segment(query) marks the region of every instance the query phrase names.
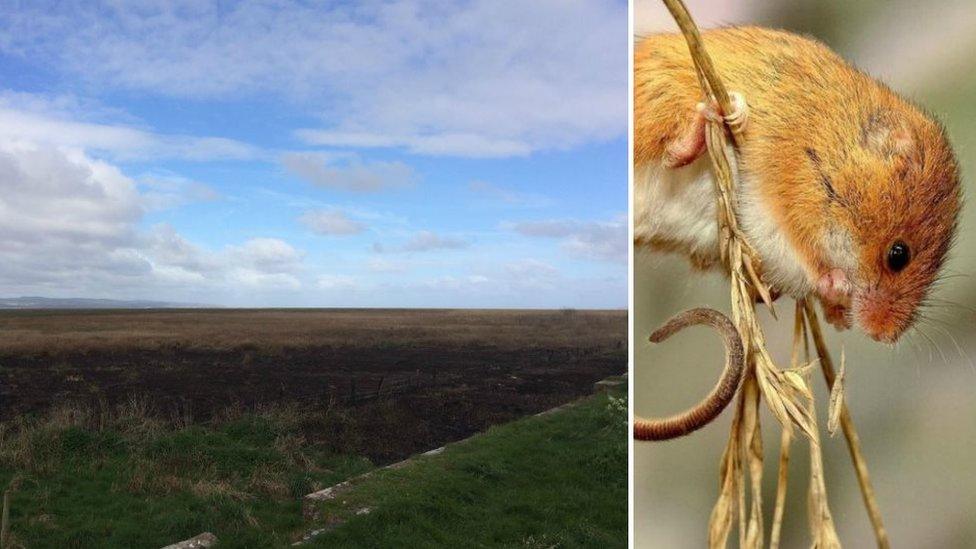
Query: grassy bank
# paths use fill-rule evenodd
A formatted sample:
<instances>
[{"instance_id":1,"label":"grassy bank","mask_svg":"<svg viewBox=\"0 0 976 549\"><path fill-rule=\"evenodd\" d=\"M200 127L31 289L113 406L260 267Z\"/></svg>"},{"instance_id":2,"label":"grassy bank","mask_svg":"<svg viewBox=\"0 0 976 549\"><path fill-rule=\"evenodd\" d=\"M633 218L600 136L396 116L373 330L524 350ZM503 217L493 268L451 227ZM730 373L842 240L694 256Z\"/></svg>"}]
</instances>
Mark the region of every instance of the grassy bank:
<instances>
[{"instance_id":1,"label":"grassy bank","mask_svg":"<svg viewBox=\"0 0 976 549\"><path fill-rule=\"evenodd\" d=\"M606 396L596 396L575 407L540 417L533 417L490 429L487 433L448 448L441 454L420 460L405 469L379 471L364 480L336 502L323 507L325 513L348 520L345 524L312 540L315 547L627 547L627 460L626 405L621 399L611 403ZM356 511L367 506L371 513L357 516Z\"/></svg>"},{"instance_id":2,"label":"grassy bank","mask_svg":"<svg viewBox=\"0 0 976 549\"><path fill-rule=\"evenodd\" d=\"M59 408L44 417L4 425L0 445L0 480L5 485L16 477L17 488L12 499L11 512L14 547L159 547L209 530L219 535L225 547L265 547L285 545L303 525L299 501L302 495L372 468L367 459L340 455L326 444L309 442L308 431L332 433L337 443L353 446L357 420L341 410L306 410L285 406L246 412L230 408L207 424L184 425L179 418L164 418L137 401L99 412Z\"/></svg>"},{"instance_id":3,"label":"grassy bank","mask_svg":"<svg viewBox=\"0 0 976 549\"><path fill-rule=\"evenodd\" d=\"M315 525L302 519L300 497L374 468L367 459L355 456L362 421L396 423L395 408L387 402L364 409L314 409L280 406L248 411L229 408L207 423L189 424L183 419L158 413L137 400L111 409L89 410L61 407L44 416L0 425L0 484L15 483L11 509L13 547L158 547L210 530L221 539L220 547L275 547L288 545ZM357 517L314 542L323 546L482 546L513 545L535 547L626 546L627 512L625 413L600 395L573 408L500 426L399 471L381 470L369 477L345 501L372 507L372 514Z\"/></svg>"}]
</instances>

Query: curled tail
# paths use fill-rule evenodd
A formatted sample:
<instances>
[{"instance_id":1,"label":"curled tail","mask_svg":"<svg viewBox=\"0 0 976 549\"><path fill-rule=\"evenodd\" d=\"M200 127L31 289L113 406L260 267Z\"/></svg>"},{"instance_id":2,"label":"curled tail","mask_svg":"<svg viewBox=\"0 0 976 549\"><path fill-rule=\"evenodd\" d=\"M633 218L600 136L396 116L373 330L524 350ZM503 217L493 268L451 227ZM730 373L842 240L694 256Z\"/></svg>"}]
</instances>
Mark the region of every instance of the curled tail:
<instances>
[{"instance_id":1,"label":"curled tail","mask_svg":"<svg viewBox=\"0 0 976 549\"><path fill-rule=\"evenodd\" d=\"M634 439L639 440L666 440L686 435L706 425L715 419L732 400L740 384L744 367L744 352L741 338L734 324L723 313L707 308L697 308L686 311L675 316L650 336L650 341L657 343L666 339L675 333L691 325L705 324L714 327L723 338L726 351L726 364L722 375L711 393L695 406L681 413L665 418L646 419L634 416Z\"/></svg>"}]
</instances>

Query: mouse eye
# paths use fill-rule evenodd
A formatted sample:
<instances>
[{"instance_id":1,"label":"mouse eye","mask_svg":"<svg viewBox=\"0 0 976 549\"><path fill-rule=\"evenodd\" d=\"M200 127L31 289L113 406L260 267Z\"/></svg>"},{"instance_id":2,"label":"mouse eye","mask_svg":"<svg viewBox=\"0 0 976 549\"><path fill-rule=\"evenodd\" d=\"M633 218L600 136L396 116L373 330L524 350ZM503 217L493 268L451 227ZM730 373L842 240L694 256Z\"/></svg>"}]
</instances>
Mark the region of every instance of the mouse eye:
<instances>
[{"instance_id":1,"label":"mouse eye","mask_svg":"<svg viewBox=\"0 0 976 549\"><path fill-rule=\"evenodd\" d=\"M887 265L890 270L897 273L905 268L911 260L911 252L907 244L901 241L896 241L887 252Z\"/></svg>"}]
</instances>

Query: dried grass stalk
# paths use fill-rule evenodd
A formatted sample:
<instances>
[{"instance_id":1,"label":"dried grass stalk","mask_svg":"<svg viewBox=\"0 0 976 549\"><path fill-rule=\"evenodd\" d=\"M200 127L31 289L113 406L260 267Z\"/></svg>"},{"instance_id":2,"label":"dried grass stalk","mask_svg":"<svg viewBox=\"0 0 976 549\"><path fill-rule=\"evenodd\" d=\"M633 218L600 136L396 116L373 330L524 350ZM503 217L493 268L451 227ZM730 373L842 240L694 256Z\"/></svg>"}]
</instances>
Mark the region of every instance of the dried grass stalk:
<instances>
[{"instance_id":1,"label":"dried grass stalk","mask_svg":"<svg viewBox=\"0 0 976 549\"><path fill-rule=\"evenodd\" d=\"M784 429L781 433L779 461L778 468L776 497L770 537L770 549L778 549L781 533L782 521L785 509L785 500L787 491L788 479L788 468L790 456L790 448L792 440L792 436L790 432Z\"/></svg>"},{"instance_id":2,"label":"dried grass stalk","mask_svg":"<svg viewBox=\"0 0 976 549\"><path fill-rule=\"evenodd\" d=\"M738 438L743 410L744 401L741 397L737 403L728 442L721 461L719 484L719 496L712 511L709 523L709 547L725 547L731 529L733 513L736 506L736 497L740 500L739 508L744 510L744 489L739 479L739 473L741 469L740 454L738 447ZM740 517L740 522L744 521L744 517Z\"/></svg>"},{"instance_id":3,"label":"dried grass stalk","mask_svg":"<svg viewBox=\"0 0 976 549\"><path fill-rule=\"evenodd\" d=\"M766 348L765 338L754 308L755 295L759 295L772 310L768 289L756 274L758 258L739 230L735 213L734 190L738 173L731 136L724 124L710 123L706 135L708 147L717 186L721 254L730 276L732 315L745 347L747 372L740 395L739 416L723 460L721 492L712 513L710 529L710 547L724 547L734 511L732 492L738 488L740 548L760 548L764 546L764 534L762 508L762 489L763 455L759 411L760 394L785 431L791 434L794 424L808 437L815 437L815 423L806 404L813 396L803 376L789 374L776 367ZM727 92L716 75L693 22L680 0L663 0L686 36L704 89L727 112L731 112ZM746 498L745 490L747 470L749 481L749 494Z\"/></svg>"},{"instance_id":4,"label":"dried grass stalk","mask_svg":"<svg viewBox=\"0 0 976 549\"><path fill-rule=\"evenodd\" d=\"M818 549L839 549L841 545L836 532L833 521L827 502L826 488L824 479L822 457L819 446L819 441L810 439L809 443L810 453L810 480L808 496L808 517L812 540L811 547ZM813 409L813 402L811 399L810 404L811 412Z\"/></svg>"},{"instance_id":5,"label":"dried grass stalk","mask_svg":"<svg viewBox=\"0 0 976 549\"><path fill-rule=\"evenodd\" d=\"M890 549L890 544L877 503L867 466L861 448L860 441L848 408L841 397L839 417L840 425L846 439L850 456L853 463L861 492L863 502L870 518L879 549ZM834 386L836 379L832 361L825 343L818 318L812 304L806 300L803 304L811 338L814 344L825 380L830 389Z\"/></svg>"},{"instance_id":6,"label":"dried grass stalk","mask_svg":"<svg viewBox=\"0 0 976 549\"><path fill-rule=\"evenodd\" d=\"M841 350L841 363L839 371L830 389L827 430L831 437L835 435L839 423L840 413L843 408L844 398L843 399L844 385L844 381L846 369L846 355L844 349Z\"/></svg>"},{"instance_id":7,"label":"dried grass stalk","mask_svg":"<svg viewBox=\"0 0 976 549\"><path fill-rule=\"evenodd\" d=\"M839 549L841 546L828 505L823 469L823 465L819 442L819 431L815 429L815 438L809 439L810 463L810 480L808 492L808 520L812 540L811 547L818 549ZM807 364L812 364L808 345L806 344L807 330L802 303L798 302L795 313L795 324L800 330L794 332L794 357L799 346L797 339L803 339L804 357ZM812 417L816 420L814 399L812 397L808 403ZM809 378L811 368L805 368L804 375Z\"/></svg>"},{"instance_id":8,"label":"dried grass stalk","mask_svg":"<svg viewBox=\"0 0 976 549\"><path fill-rule=\"evenodd\" d=\"M764 334L756 316L754 299L758 295L775 315L768 288L757 275L759 259L739 229L735 212L734 190L738 175L734 145L742 128L710 121L705 135L716 184L721 257L730 275L732 316L745 348L746 372L727 447L721 461L719 497L712 511L709 527L709 547L718 548L726 545L733 518L738 505L739 546L743 548L763 548L762 500L761 485L763 460L759 408L761 396L782 427L780 466L771 544L778 545L785 497L789 445L795 425L807 437L810 446L811 472L809 497L810 523L814 547L831 548L840 546L827 502L813 394L809 384L809 366L799 367L796 359L801 339L807 351L806 334L809 326L829 386L834 387L833 371L816 316L807 302L798 302L796 310L793 367L786 370L778 369L767 350ZM733 112L728 92L717 74L694 22L681 0L663 0L686 38L706 100L715 101L724 114ZM888 547L849 413L843 403L842 383L832 394L831 414L837 417L847 437L864 498L881 547ZM746 491L746 472L750 480L748 497Z\"/></svg>"},{"instance_id":9,"label":"dried grass stalk","mask_svg":"<svg viewBox=\"0 0 976 549\"><path fill-rule=\"evenodd\" d=\"M770 549L778 549L780 540L782 521L785 510L785 499L788 482L788 468L790 452L790 446L793 437L789 430L783 429L781 433L780 454L777 481L777 489L770 540ZM807 356L809 352L804 335L804 321L801 306L797 302L794 318L793 343L791 357L791 369L799 371L801 366L800 361L801 347L804 352Z\"/></svg>"}]
</instances>

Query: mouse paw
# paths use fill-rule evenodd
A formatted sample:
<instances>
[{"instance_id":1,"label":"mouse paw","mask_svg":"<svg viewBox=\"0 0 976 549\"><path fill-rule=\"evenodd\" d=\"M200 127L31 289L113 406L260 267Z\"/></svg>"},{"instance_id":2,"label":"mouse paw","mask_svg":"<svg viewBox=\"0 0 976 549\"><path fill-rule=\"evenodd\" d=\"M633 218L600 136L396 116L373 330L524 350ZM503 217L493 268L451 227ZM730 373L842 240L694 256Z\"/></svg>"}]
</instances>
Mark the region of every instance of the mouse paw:
<instances>
[{"instance_id":1,"label":"mouse paw","mask_svg":"<svg viewBox=\"0 0 976 549\"><path fill-rule=\"evenodd\" d=\"M691 163L704 153L706 149L706 140L705 135L707 120L699 110L694 115L691 125L684 136L673 141L666 149L665 166L672 169L682 167Z\"/></svg>"},{"instance_id":2,"label":"mouse paw","mask_svg":"<svg viewBox=\"0 0 976 549\"><path fill-rule=\"evenodd\" d=\"M842 270L838 269L832 269L820 277L816 284L816 290L820 299L825 319L839 331L850 328L852 324L849 309L853 287Z\"/></svg>"},{"instance_id":3,"label":"mouse paw","mask_svg":"<svg viewBox=\"0 0 976 549\"><path fill-rule=\"evenodd\" d=\"M697 104L696 109L699 114L705 119L712 122L725 122L735 133L739 133L745 130L748 120L749 109L744 97L741 93L733 91L728 94L731 102L732 112L723 114L717 102L713 101L706 103L702 102Z\"/></svg>"},{"instance_id":4,"label":"mouse paw","mask_svg":"<svg viewBox=\"0 0 976 549\"><path fill-rule=\"evenodd\" d=\"M822 307L826 321L833 326L836 330L841 331L851 328L852 324L851 318L846 307L842 305L831 304L821 301Z\"/></svg>"},{"instance_id":5,"label":"mouse paw","mask_svg":"<svg viewBox=\"0 0 976 549\"><path fill-rule=\"evenodd\" d=\"M737 92L730 92L730 99L732 103L732 113L723 116L720 108L716 102L711 101L707 104L703 102L697 104L695 113L691 124L684 136L675 140L667 147L664 165L669 168L679 168L691 163L704 153L706 149L706 139L705 134L708 122L725 122L737 133L744 131L748 117L748 106L742 94Z\"/></svg>"},{"instance_id":6,"label":"mouse paw","mask_svg":"<svg viewBox=\"0 0 976 549\"><path fill-rule=\"evenodd\" d=\"M853 289L844 272L839 269L832 269L820 277L817 282L816 287L817 293L826 304L833 305L847 306L850 303L851 295Z\"/></svg>"}]
</instances>

